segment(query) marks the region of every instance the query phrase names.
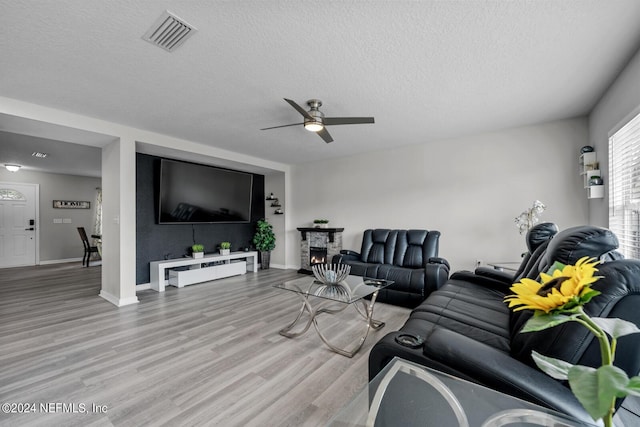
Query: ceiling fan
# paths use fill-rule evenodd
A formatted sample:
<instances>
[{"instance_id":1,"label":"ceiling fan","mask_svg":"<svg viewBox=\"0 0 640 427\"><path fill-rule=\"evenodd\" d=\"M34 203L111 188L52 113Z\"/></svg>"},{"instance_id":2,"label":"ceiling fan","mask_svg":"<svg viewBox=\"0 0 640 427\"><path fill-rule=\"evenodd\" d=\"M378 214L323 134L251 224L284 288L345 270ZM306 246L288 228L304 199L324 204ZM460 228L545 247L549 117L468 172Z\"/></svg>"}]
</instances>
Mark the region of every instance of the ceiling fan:
<instances>
[{"instance_id":1,"label":"ceiling fan","mask_svg":"<svg viewBox=\"0 0 640 427\"><path fill-rule=\"evenodd\" d=\"M259 129L265 130L300 125L304 125L305 129L316 133L327 143L331 143L333 139L324 126L336 125L359 124L365 124L374 123L374 117L325 117L319 108L322 104L321 100L313 99L306 101L311 110L307 111L295 102L289 99L284 98L284 100L300 113L304 118L304 122Z\"/></svg>"}]
</instances>

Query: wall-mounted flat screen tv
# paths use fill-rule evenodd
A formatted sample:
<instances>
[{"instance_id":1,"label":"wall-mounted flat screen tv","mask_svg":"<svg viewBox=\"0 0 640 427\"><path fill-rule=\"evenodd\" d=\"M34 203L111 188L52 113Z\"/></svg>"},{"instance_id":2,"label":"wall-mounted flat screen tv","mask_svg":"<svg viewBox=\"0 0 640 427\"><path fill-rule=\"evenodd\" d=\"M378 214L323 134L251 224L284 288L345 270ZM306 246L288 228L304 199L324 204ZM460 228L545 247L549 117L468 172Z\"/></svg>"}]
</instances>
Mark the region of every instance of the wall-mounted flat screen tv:
<instances>
[{"instance_id":1,"label":"wall-mounted flat screen tv","mask_svg":"<svg viewBox=\"0 0 640 427\"><path fill-rule=\"evenodd\" d=\"M159 224L194 223L245 223L250 222L253 178L252 174L204 165L166 159L161 159L159 191Z\"/></svg>"}]
</instances>

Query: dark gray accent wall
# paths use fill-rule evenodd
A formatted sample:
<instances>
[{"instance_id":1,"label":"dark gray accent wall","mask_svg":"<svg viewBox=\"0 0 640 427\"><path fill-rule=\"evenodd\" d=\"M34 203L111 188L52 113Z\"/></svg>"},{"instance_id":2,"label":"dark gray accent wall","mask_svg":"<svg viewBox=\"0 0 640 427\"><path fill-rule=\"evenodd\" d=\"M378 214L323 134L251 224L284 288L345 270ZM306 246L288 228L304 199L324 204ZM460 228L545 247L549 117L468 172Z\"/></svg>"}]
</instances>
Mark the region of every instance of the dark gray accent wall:
<instances>
[{"instance_id":1,"label":"dark gray accent wall","mask_svg":"<svg viewBox=\"0 0 640 427\"><path fill-rule=\"evenodd\" d=\"M253 174L253 185L251 223L227 224L158 224L157 219L159 180L160 157L137 153L136 159L137 176L136 191L136 284L148 283L150 279L149 272L149 262L171 258L178 258L190 255L190 248L193 242L204 244L206 253L218 251L219 242L228 241L232 243L232 250L240 250L245 247L250 247L257 221L265 216L265 202L264 175Z\"/></svg>"}]
</instances>

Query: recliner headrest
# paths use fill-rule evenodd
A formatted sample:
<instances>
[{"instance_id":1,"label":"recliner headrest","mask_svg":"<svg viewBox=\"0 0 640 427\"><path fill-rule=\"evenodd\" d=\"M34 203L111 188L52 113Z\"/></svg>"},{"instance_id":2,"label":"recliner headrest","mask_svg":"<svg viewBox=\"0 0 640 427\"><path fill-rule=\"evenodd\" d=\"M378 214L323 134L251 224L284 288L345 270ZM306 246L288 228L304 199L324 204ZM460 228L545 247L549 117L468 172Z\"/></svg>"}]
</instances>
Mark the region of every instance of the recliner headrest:
<instances>
[{"instance_id":1,"label":"recliner headrest","mask_svg":"<svg viewBox=\"0 0 640 427\"><path fill-rule=\"evenodd\" d=\"M594 226L584 225L569 228L560 232L553 237L549 244L541 262L539 271L545 271L556 261L566 264L574 264L581 258L585 256L592 257L598 259L605 257L611 252L616 250L619 245L618 239L615 234L608 229Z\"/></svg>"},{"instance_id":2,"label":"recliner headrest","mask_svg":"<svg viewBox=\"0 0 640 427\"><path fill-rule=\"evenodd\" d=\"M546 223L541 223L534 226L529 230L526 236L526 242L529 252L532 253L536 250L539 245L545 242L558 233L558 228L556 224L549 222L544 222Z\"/></svg>"}]
</instances>

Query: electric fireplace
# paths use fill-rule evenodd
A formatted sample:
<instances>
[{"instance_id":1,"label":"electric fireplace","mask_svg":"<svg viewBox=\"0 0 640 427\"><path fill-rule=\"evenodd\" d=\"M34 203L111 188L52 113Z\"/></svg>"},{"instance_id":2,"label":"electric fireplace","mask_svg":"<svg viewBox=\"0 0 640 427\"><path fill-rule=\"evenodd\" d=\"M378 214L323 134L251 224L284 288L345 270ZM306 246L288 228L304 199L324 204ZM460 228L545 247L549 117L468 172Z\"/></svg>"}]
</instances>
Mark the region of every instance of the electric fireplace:
<instances>
[{"instance_id":1,"label":"electric fireplace","mask_svg":"<svg viewBox=\"0 0 640 427\"><path fill-rule=\"evenodd\" d=\"M345 228L297 228L301 233L301 241L300 245L301 259L301 267L299 272L303 273L312 274L311 267L316 264L327 263L331 263L334 255L338 255L342 248L342 233Z\"/></svg>"}]
</instances>

